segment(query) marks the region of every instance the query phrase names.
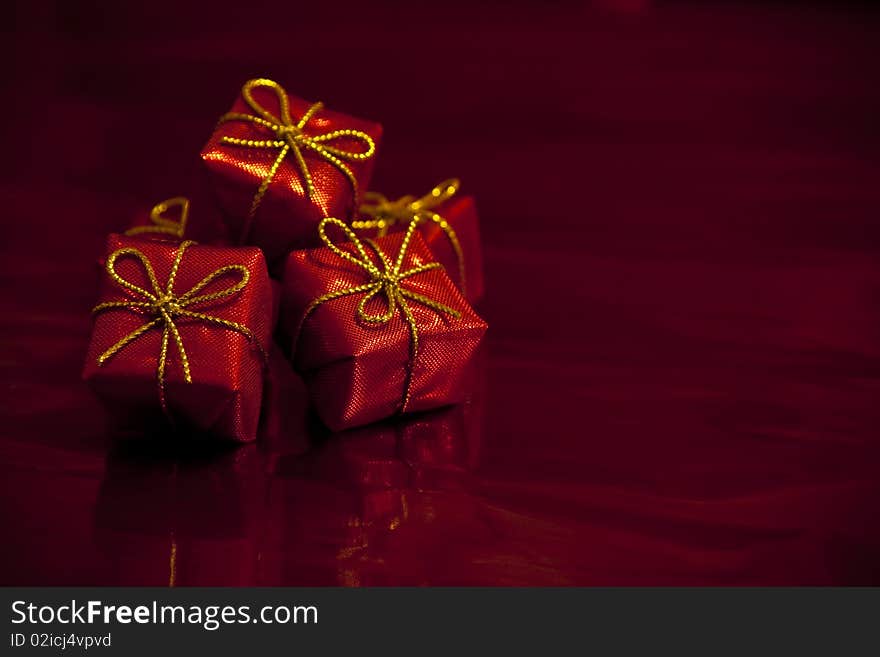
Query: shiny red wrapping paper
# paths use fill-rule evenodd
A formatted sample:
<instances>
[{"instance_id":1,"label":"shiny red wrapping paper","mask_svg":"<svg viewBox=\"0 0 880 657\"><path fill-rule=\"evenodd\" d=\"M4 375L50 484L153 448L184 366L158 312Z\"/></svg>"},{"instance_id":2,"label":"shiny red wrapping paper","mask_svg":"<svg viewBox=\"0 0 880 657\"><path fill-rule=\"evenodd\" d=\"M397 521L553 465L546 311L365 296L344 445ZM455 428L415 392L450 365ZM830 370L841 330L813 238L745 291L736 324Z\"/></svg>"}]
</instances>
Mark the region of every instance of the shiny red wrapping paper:
<instances>
[{"instance_id":1,"label":"shiny red wrapping paper","mask_svg":"<svg viewBox=\"0 0 880 657\"><path fill-rule=\"evenodd\" d=\"M408 412L432 409L461 401L465 396L469 365L487 327L486 323L477 315L442 269L432 269L403 280L400 284L407 289L453 308L461 313L460 319L444 315L417 302L409 302L418 330L418 355L410 364L411 334L400 307L390 320L382 324L364 323L356 313L364 294L348 295L322 303L301 322L310 304L321 296L370 282L363 269L341 258L328 248L294 251L289 255L284 273L281 323L290 340L294 367L304 378L312 401L320 417L331 429L339 430L381 420L402 411ZM406 252L403 270L434 261L430 251L416 230ZM404 237L404 233L393 233L374 242L389 258L396 258ZM371 312L382 312L388 306L380 294L366 305ZM410 366L412 370L409 404L402 409ZM351 254L357 253L352 242L338 245Z\"/></svg>"},{"instance_id":2,"label":"shiny red wrapping paper","mask_svg":"<svg viewBox=\"0 0 880 657\"><path fill-rule=\"evenodd\" d=\"M216 198L223 211L230 238L234 241L258 246L263 249L270 266L281 263L290 250L318 246L316 225L324 217L349 218L358 204L349 180L338 168L310 149L303 148L302 153L315 187L314 195L309 196L294 155L290 152L282 161L258 207L252 221L248 217L252 203L261 183L268 173L279 152L279 148L252 148L221 143L223 137L256 140L275 139L273 131L245 121L228 121L219 124L200 154L209 174ZM317 112L304 126L303 133L310 136L322 135L335 130L356 130L368 134L378 147L382 133L382 125L324 108ZM345 165L352 171L360 194L369 186L376 155L366 160L345 160ZM257 88L252 91L254 99L277 117L280 111L278 98L270 90ZM288 93L291 117L295 123L313 104ZM357 151L363 146L354 139L340 138L331 143L335 147ZM230 111L245 114L254 114L240 93Z\"/></svg>"},{"instance_id":3,"label":"shiny red wrapping paper","mask_svg":"<svg viewBox=\"0 0 880 657\"><path fill-rule=\"evenodd\" d=\"M192 318L176 317L175 322L188 357L192 382L185 381L179 352L173 340L169 341L164 381L168 409L174 424L219 438L241 442L254 441L259 420L264 379L264 358L258 347L242 333ZM152 328L127 344L101 366L98 357L124 337L150 320L152 316L123 308L113 308L95 314L93 329L82 376L121 422L153 420L162 416L157 369L161 346L162 325ZM207 276L226 265L237 264L246 267L250 275L248 283L235 295L194 305L188 309L246 326L264 351L268 350L276 305L263 256L259 249L192 245L187 248L180 263L173 290L176 295L184 294ZM107 256L121 247L137 248L150 263L161 287L167 282L179 245L172 243L113 234L107 240ZM143 265L133 257L121 257L116 262L116 271L124 279L146 290L153 288ZM122 288L105 272L100 281L99 302L144 301L139 296ZM209 294L239 281L234 275L224 274L201 291Z\"/></svg>"}]
</instances>

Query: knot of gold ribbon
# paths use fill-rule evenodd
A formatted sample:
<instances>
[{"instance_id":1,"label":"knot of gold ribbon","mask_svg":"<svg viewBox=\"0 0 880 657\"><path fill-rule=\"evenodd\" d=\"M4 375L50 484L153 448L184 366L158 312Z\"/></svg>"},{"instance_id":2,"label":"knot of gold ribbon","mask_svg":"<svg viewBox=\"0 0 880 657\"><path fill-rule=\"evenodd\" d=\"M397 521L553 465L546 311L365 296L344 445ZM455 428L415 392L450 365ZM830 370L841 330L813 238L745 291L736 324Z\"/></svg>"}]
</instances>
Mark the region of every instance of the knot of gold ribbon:
<instances>
[{"instance_id":1,"label":"knot of gold ribbon","mask_svg":"<svg viewBox=\"0 0 880 657\"><path fill-rule=\"evenodd\" d=\"M427 194L419 198L408 195L392 201L380 193L370 191L365 193L359 209L361 214L370 218L352 221L352 226L357 229L376 230L379 237L383 236L397 223L406 222L419 223L431 220L439 226L449 240L457 259L462 292L466 292L466 281L463 251L456 233L449 223L439 214L433 211L439 206L454 196L460 187L460 181L454 178L445 180L437 185Z\"/></svg>"},{"instance_id":2,"label":"knot of gold ribbon","mask_svg":"<svg viewBox=\"0 0 880 657\"><path fill-rule=\"evenodd\" d=\"M130 247L119 248L107 258L106 270L111 279L122 288L135 294L140 300L113 301L101 303L95 306L92 312L96 313L112 309L124 309L151 317L148 321L115 343L99 356L97 362L100 367L130 343L155 327L162 327L161 345L157 365L157 379L160 405L164 413L170 418L165 392L165 375L169 338L173 338L179 354L185 382L192 383L189 360L175 320L180 319L190 319L221 327L241 334L257 346L265 361L265 351L251 330L242 324L189 309L193 306L233 296L245 288L251 275L244 265L236 264L223 266L206 276L188 291L182 294L174 293L174 284L185 250L195 242L183 241L177 250L165 288L160 285L150 262L140 250ZM135 258L142 264L152 287L152 291L143 288L121 277L116 270L116 261L127 256ZM199 295L204 288L220 277L231 272L239 273L241 278L238 282L224 289Z\"/></svg>"},{"instance_id":3,"label":"knot of gold ribbon","mask_svg":"<svg viewBox=\"0 0 880 657\"><path fill-rule=\"evenodd\" d=\"M312 301L305 311L296 334L298 339L304 322L317 307L324 303L349 295L364 294L357 306L356 314L359 319L370 324L385 324L393 318L399 308L410 332L410 356L401 411L405 411L409 400L413 366L418 353L419 333L409 302L417 302L437 312L457 318L461 316L459 311L407 288L402 283L407 279L433 269L442 268L442 264L435 262L427 263L406 269L402 266L416 226L415 222L410 223L395 260L390 259L374 241L366 240L378 258L378 263L371 258L362 242L346 224L336 218L324 218L319 225L319 235L324 244L337 256L362 268L369 278L368 282L325 294ZM356 255L337 246L325 231L330 224L338 227L355 247ZM369 313L366 308L370 300L381 294L386 299L386 311L381 313Z\"/></svg>"},{"instance_id":4,"label":"knot of gold ribbon","mask_svg":"<svg viewBox=\"0 0 880 657\"><path fill-rule=\"evenodd\" d=\"M247 81L242 88L242 98L255 114L231 112L224 115L219 119L218 125L230 121L244 121L268 130L274 138L259 140L223 136L220 141L224 144L253 148L278 149L278 154L255 194L249 211L248 220L252 219L276 173L282 162L292 152L299 169L307 196L311 199L315 192L313 180L303 154L304 150L311 151L336 167L350 183L355 200L358 196L358 186L354 174L344 160L359 161L368 159L374 155L376 149L374 140L365 132L351 129L340 129L317 135L309 135L304 132L305 127L315 114L323 108L322 102L313 103L297 122L292 119L286 91L277 82L267 79L260 78ZM273 91L278 101L281 116L276 116L254 99L252 92L255 88L266 88ZM359 151L346 150L332 145L333 141L339 139L357 140L365 145L365 150Z\"/></svg>"},{"instance_id":5,"label":"knot of gold ribbon","mask_svg":"<svg viewBox=\"0 0 880 657\"><path fill-rule=\"evenodd\" d=\"M168 235L179 238L183 238L187 223L190 203L186 197L179 196L162 201L153 207L150 214L151 225L132 227L124 233L129 236L150 233L155 233ZM169 209L180 207L179 218L174 219L164 216Z\"/></svg>"}]
</instances>

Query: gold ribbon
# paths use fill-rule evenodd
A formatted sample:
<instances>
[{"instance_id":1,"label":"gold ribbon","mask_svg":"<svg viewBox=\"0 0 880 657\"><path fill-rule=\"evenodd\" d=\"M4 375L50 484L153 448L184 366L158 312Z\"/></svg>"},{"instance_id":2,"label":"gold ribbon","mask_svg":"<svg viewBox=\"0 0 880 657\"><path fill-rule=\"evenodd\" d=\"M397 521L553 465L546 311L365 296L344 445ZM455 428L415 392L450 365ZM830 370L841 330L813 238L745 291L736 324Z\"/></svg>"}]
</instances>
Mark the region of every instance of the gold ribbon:
<instances>
[{"instance_id":1,"label":"gold ribbon","mask_svg":"<svg viewBox=\"0 0 880 657\"><path fill-rule=\"evenodd\" d=\"M153 207L150 214L152 225L138 226L129 229L123 234L130 236L148 233L155 233L168 235L179 238L183 238L187 223L190 203L186 197L178 196L163 201ZM180 214L178 219L170 219L164 216L171 207L180 207Z\"/></svg>"},{"instance_id":2,"label":"gold ribbon","mask_svg":"<svg viewBox=\"0 0 880 657\"><path fill-rule=\"evenodd\" d=\"M304 129L313 116L323 108L323 104L319 102L312 104L302 117L295 122L291 118L287 92L277 83L268 79L259 78L247 81L242 88L242 98L255 114L231 112L224 115L219 119L218 125L230 121L241 121L248 122L274 133L274 139L256 140L223 136L220 143L252 148L279 149L278 154L255 194L248 215L248 221L244 235L279 167L289 153L293 153L303 181L307 196L311 198L315 192L313 180L302 150L310 150L334 166L348 179L357 203L358 187L354 174L343 160L358 161L369 159L375 152L375 142L366 132L350 129L340 129L317 135L306 135ZM275 93L280 109L280 117L273 114L254 99L252 92L256 88L267 88ZM366 145L366 151L349 151L330 145L334 140L347 138L358 140Z\"/></svg>"},{"instance_id":3,"label":"gold ribbon","mask_svg":"<svg viewBox=\"0 0 880 657\"><path fill-rule=\"evenodd\" d=\"M112 309L123 309L150 316L150 320L121 339L101 354L97 361L100 367L127 345L155 327L162 326L162 337L157 366L157 379L160 404L164 413L171 419L165 396L165 375L169 338L173 338L179 354L186 384L192 382L189 360L175 320L179 318L193 319L240 333L257 346L265 360L266 356L264 349L250 329L242 324L188 309L189 306L214 301L235 295L248 284L250 273L244 265L236 264L223 266L206 276L186 293L178 295L172 290L185 250L195 242L183 241L177 250L167 283L163 289L159 284L152 266L146 256L137 248L125 247L114 251L107 259L106 270L111 279L122 288L132 292L143 300L112 301L101 303L94 307L92 312L96 313ZM142 263L153 289L152 292L122 278L115 270L117 260L126 256L133 257ZM229 272L241 273L241 281L222 290L205 294L198 294L209 284Z\"/></svg>"},{"instance_id":4,"label":"gold ribbon","mask_svg":"<svg viewBox=\"0 0 880 657\"><path fill-rule=\"evenodd\" d=\"M401 410L405 411L409 402L413 365L418 354L419 336L417 324L407 301L415 301L437 312L460 318L460 312L450 307L411 290L401 285L406 279L443 266L434 261L404 270L403 263L416 226L415 222L410 223L394 263L373 240L366 240L378 257L378 264L369 256L363 244L346 224L335 218L324 218L319 225L319 235L324 244L337 256L362 268L369 278L369 282L328 293L312 301L303 315L296 334L298 340L303 324L313 311L322 304L343 297L363 293L356 310L357 317L366 323L380 325L388 322L395 316L398 306L410 331L410 355ZM331 224L340 228L357 251L355 255L338 247L326 233L327 226ZM385 313L375 314L367 312L366 307L370 300L380 294L385 296L387 307Z\"/></svg>"},{"instance_id":5,"label":"gold ribbon","mask_svg":"<svg viewBox=\"0 0 880 657\"><path fill-rule=\"evenodd\" d=\"M376 229L378 238L384 236L392 226L400 222L409 222L420 223L426 221L432 221L438 225L445 234L452 247L457 259L462 292L466 292L466 281L463 251L455 231L447 221L433 210L456 194L460 186L460 181L454 178L445 180L437 185L427 194L420 198L408 195L392 201L378 192L365 192L359 211L371 219L353 221L352 226L357 229Z\"/></svg>"}]
</instances>

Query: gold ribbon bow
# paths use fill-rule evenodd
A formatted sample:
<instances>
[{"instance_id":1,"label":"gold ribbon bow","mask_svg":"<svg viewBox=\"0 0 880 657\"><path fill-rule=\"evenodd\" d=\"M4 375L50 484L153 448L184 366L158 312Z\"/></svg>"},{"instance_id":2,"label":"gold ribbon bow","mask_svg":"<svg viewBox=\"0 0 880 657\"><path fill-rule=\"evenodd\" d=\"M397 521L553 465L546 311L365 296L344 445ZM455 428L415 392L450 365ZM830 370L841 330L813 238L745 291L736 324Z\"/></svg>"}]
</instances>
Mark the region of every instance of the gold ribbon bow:
<instances>
[{"instance_id":1,"label":"gold ribbon bow","mask_svg":"<svg viewBox=\"0 0 880 657\"><path fill-rule=\"evenodd\" d=\"M378 238L384 236L392 226L400 222L420 223L426 221L434 221L445 234L452 247L457 259L462 292L466 292L466 278L463 252L456 233L447 221L433 210L456 194L460 186L460 181L454 178L445 180L437 185L427 194L420 198L408 195L392 201L380 193L370 191L365 193L359 212L371 218L352 221L352 226L357 229L376 229Z\"/></svg>"},{"instance_id":2,"label":"gold ribbon bow","mask_svg":"<svg viewBox=\"0 0 880 657\"><path fill-rule=\"evenodd\" d=\"M307 308L300 322L297 332L297 339L306 320L315 309L322 304L342 297L357 294L364 294L358 304L356 314L358 318L367 323L381 325L391 320L399 307L410 332L410 356L401 411L405 410L410 398L410 388L412 376L412 366L418 354L419 335L417 324L408 302L413 301L439 312L460 319L460 312L450 307L404 287L402 283L406 279L433 269L442 268L441 264L436 262L426 263L403 271L404 259L416 226L415 222L410 223L394 263L373 240L366 240L378 257L378 265L368 254L364 245L346 224L336 218L324 218L319 225L319 236L326 246L339 257L358 266L365 271L369 278L369 282L329 293L315 299ZM338 247L326 233L326 227L332 224L341 229L357 251L355 255ZM387 305L386 311L380 314L368 313L366 307L370 300L380 294L384 295Z\"/></svg>"},{"instance_id":3,"label":"gold ribbon bow","mask_svg":"<svg viewBox=\"0 0 880 657\"><path fill-rule=\"evenodd\" d=\"M133 227L126 231L125 235L130 236L148 233L164 234L183 239L187 223L190 203L186 197L178 196L163 201L153 207L150 214L151 225ZM171 207L180 207L179 219L171 219L164 216Z\"/></svg>"},{"instance_id":4,"label":"gold ribbon bow","mask_svg":"<svg viewBox=\"0 0 880 657\"><path fill-rule=\"evenodd\" d=\"M164 413L171 419L165 396L165 375L169 338L173 338L179 352L185 383L192 383L189 361L175 318L185 318L200 321L240 333L257 346L265 360L265 353L262 346L250 329L242 324L188 309L191 306L229 297L238 293L248 284L250 273L244 265L236 264L223 266L206 276L186 293L178 295L172 290L185 250L195 242L183 241L177 250L167 283L163 289L159 284L152 266L146 256L137 248L125 247L114 251L107 259L106 270L111 279L122 288L132 292L143 300L112 301L101 303L93 308L93 313L119 308L153 317L150 320L121 339L101 354L97 362L100 367L126 346L154 327L162 326L162 340L157 366L157 378L160 404ZM142 263L154 291L149 291L122 278L115 270L116 260L126 256L134 257ZM241 273L241 281L222 290L205 294L199 294L206 286L229 272Z\"/></svg>"},{"instance_id":5,"label":"gold ribbon bow","mask_svg":"<svg viewBox=\"0 0 880 657\"><path fill-rule=\"evenodd\" d=\"M222 136L220 142L226 144L254 148L279 149L278 154L254 196L247 220L252 219L284 158L292 151L302 178L307 195L310 199L315 193L314 183L303 155L303 150L310 150L336 167L349 181L356 200L359 193L355 175L343 160L358 161L369 159L375 152L375 143L369 135L362 131L350 129L340 129L317 135L307 135L304 131L305 127L315 114L323 108L322 102L312 104L295 124L291 117L287 92L273 80L260 78L247 81L242 88L242 95L247 105L253 110L254 114L232 112L222 115L217 125L231 121L246 121L274 133L274 139L256 140ZM272 90L277 97L280 110L280 117L273 114L254 99L252 90L260 87ZM366 151L349 151L330 145L334 140L347 138L358 140L366 145Z\"/></svg>"}]
</instances>

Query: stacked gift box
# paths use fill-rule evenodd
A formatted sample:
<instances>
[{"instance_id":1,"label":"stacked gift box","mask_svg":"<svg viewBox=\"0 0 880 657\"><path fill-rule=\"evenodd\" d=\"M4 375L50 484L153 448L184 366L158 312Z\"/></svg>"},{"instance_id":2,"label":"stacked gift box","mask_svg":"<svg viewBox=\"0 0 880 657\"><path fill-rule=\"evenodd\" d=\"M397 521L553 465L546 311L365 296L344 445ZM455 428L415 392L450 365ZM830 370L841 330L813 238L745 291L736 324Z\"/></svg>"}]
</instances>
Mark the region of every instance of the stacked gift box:
<instances>
[{"instance_id":1,"label":"stacked gift box","mask_svg":"<svg viewBox=\"0 0 880 657\"><path fill-rule=\"evenodd\" d=\"M467 373L487 326L472 307L484 293L477 213L472 197L460 195L458 180L443 181L426 194L393 199L368 190L382 135L382 126L292 96L273 80L257 79L246 82L229 112L223 114L201 153L223 228L197 219L200 209L181 196L161 203L122 233L108 236L84 377L115 414L152 423L156 419L201 436L240 442L256 440L270 348L276 341L306 385L311 403L323 423L335 431L459 403L466 395Z\"/></svg>"}]
</instances>

